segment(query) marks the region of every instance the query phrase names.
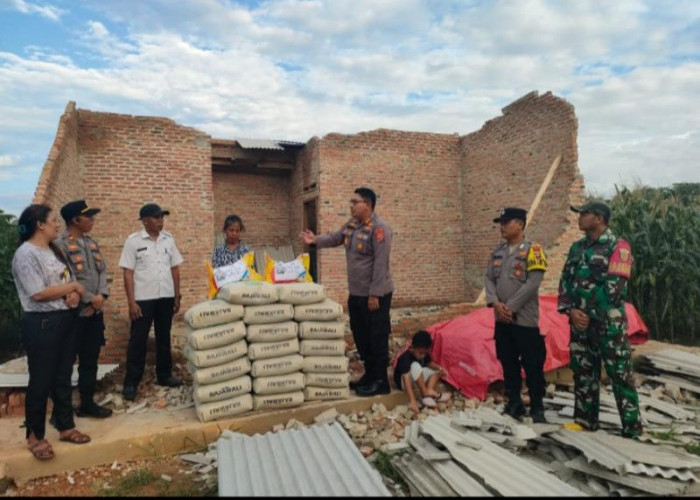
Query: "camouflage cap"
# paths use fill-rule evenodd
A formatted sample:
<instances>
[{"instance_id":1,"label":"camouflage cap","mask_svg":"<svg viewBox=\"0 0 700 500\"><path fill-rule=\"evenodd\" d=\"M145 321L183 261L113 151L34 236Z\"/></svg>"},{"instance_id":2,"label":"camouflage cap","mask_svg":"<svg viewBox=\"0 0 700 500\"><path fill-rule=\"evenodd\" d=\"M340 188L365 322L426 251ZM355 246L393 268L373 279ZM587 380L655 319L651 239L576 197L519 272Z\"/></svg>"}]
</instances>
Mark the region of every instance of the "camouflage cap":
<instances>
[{"instance_id":1,"label":"camouflage cap","mask_svg":"<svg viewBox=\"0 0 700 500\"><path fill-rule=\"evenodd\" d=\"M578 213L582 213L586 212L591 213L602 216L606 222L609 220L611 215L611 209L608 204L602 201L598 200L592 200L580 206L570 206L571 210Z\"/></svg>"}]
</instances>

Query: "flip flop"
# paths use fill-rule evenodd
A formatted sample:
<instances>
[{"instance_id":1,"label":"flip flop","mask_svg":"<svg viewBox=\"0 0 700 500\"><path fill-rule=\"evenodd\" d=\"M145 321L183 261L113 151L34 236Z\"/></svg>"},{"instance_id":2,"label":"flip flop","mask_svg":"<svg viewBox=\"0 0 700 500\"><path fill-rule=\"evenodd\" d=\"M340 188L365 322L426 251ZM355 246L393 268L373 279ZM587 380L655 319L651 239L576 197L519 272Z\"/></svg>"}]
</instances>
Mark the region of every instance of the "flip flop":
<instances>
[{"instance_id":1,"label":"flip flop","mask_svg":"<svg viewBox=\"0 0 700 500\"><path fill-rule=\"evenodd\" d=\"M451 398L451 394L449 393L443 393L439 392L437 395L437 398L436 398L438 402L446 402L450 400Z\"/></svg>"},{"instance_id":2,"label":"flip flop","mask_svg":"<svg viewBox=\"0 0 700 500\"><path fill-rule=\"evenodd\" d=\"M69 442L76 444L84 444L90 442L91 438L87 435L81 432L74 428L69 431L69 433L64 436L59 438L60 441Z\"/></svg>"},{"instance_id":3,"label":"flip flop","mask_svg":"<svg viewBox=\"0 0 700 500\"><path fill-rule=\"evenodd\" d=\"M421 400L423 404L424 405L429 408L433 408L437 406L437 404L433 398L429 396L422 398L422 400Z\"/></svg>"},{"instance_id":4,"label":"flip flop","mask_svg":"<svg viewBox=\"0 0 700 500\"><path fill-rule=\"evenodd\" d=\"M37 459L42 460L48 460L54 457L55 454L51 445L46 439L36 441L28 446L28 448Z\"/></svg>"}]
</instances>

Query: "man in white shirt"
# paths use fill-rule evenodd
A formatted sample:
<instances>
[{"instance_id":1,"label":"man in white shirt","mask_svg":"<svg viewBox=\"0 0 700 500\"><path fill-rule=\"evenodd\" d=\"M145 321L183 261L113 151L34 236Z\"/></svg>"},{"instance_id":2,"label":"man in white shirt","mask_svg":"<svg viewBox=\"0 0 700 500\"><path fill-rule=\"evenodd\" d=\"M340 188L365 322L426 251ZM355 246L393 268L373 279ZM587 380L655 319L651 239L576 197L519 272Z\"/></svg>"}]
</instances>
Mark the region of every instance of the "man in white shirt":
<instances>
[{"instance_id":1,"label":"man in white shirt","mask_svg":"<svg viewBox=\"0 0 700 500\"><path fill-rule=\"evenodd\" d=\"M173 314L179 311L181 298L180 291L180 277L179 266L184 261L177 248L172 234L163 230L165 215L169 215L169 211L163 210L156 204L147 204L140 208L139 217L144 227L141 231L129 235L125 243L119 263L124 272L124 280L131 324L123 392L124 398L133 401L136 397L138 385L144 373L148 334L153 323L156 341L156 374L158 384L170 387L178 387L182 381L172 376L171 329Z\"/></svg>"}]
</instances>

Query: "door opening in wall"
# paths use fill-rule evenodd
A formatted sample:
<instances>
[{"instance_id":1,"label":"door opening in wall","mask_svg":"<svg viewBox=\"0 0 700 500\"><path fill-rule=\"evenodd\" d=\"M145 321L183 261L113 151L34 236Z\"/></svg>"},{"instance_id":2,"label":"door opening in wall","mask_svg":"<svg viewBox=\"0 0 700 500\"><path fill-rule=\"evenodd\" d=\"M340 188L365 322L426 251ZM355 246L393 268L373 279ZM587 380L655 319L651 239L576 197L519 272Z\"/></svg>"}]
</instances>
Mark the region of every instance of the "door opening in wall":
<instances>
[{"instance_id":1,"label":"door opening in wall","mask_svg":"<svg viewBox=\"0 0 700 500\"><path fill-rule=\"evenodd\" d=\"M317 198L306 201L304 204L304 228L312 231L317 235ZM314 282L318 282L317 263L317 249L313 247L309 249L310 259L310 272Z\"/></svg>"}]
</instances>

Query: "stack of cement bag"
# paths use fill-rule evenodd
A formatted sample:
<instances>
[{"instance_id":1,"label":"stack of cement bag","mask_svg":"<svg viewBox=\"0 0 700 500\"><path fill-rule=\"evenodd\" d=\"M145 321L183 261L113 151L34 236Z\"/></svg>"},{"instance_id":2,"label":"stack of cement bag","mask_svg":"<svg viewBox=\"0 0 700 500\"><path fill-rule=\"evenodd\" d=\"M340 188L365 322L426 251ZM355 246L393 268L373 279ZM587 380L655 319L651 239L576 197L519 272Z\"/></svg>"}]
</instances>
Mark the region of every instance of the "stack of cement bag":
<instances>
[{"instance_id":1,"label":"stack of cement bag","mask_svg":"<svg viewBox=\"0 0 700 500\"><path fill-rule=\"evenodd\" d=\"M294 319L299 323L300 351L303 357L303 369L305 380L304 396L306 401L344 399L349 397L349 384L348 359L345 355L344 324L340 319L343 313L342 305L325 297L325 288L321 285L310 283L300 283L289 285L278 285L280 300L294 304Z\"/></svg>"},{"instance_id":2,"label":"stack of cement bag","mask_svg":"<svg viewBox=\"0 0 700 500\"><path fill-rule=\"evenodd\" d=\"M251 395L252 382L249 375L251 364L246 356L248 349L245 339L246 328L243 322L244 306L232 304L221 300L210 300L193 306L184 314L188 328L185 333L188 345L185 351L189 368L194 380L194 401L198 418L203 422L231 416L250 411L253 407L253 399Z\"/></svg>"},{"instance_id":3,"label":"stack of cement bag","mask_svg":"<svg viewBox=\"0 0 700 500\"><path fill-rule=\"evenodd\" d=\"M216 296L228 302L245 306L243 321L246 325L247 353L251 366L253 397L253 409L258 410L294 407L304 403L304 377L301 371L302 363L297 335L298 325L293 321L294 309L292 305L278 302L278 292L276 286L268 282L249 281L224 285Z\"/></svg>"}]
</instances>

